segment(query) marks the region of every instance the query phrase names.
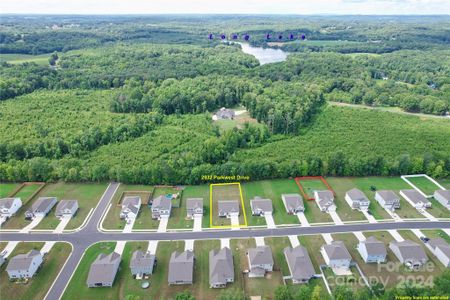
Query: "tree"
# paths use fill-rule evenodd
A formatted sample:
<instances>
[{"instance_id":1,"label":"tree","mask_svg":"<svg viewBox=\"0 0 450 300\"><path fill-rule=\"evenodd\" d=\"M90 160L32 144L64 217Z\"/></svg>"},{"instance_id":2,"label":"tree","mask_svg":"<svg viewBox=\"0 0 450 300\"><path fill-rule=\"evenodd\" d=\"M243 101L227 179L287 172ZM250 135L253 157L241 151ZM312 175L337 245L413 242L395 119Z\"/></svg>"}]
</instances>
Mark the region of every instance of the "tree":
<instances>
[{"instance_id":1,"label":"tree","mask_svg":"<svg viewBox=\"0 0 450 300\"><path fill-rule=\"evenodd\" d=\"M294 299L290 289L289 286L285 285L281 285L283 286L278 286L275 291L275 300L292 300Z\"/></svg>"},{"instance_id":2,"label":"tree","mask_svg":"<svg viewBox=\"0 0 450 300\"><path fill-rule=\"evenodd\" d=\"M175 300L195 300L195 298L191 293L190 291L186 290L187 291L180 292L175 295Z\"/></svg>"},{"instance_id":3,"label":"tree","mask_svg":"<svg viewBox=\"0 0 450 300\"><path fill-rule=\"evenodd\" d=\"M320 300L324 299L322 297L322 289L320 285L316 285L313 290L311 296L311 300Z\"/></svg>"}]
</instances>

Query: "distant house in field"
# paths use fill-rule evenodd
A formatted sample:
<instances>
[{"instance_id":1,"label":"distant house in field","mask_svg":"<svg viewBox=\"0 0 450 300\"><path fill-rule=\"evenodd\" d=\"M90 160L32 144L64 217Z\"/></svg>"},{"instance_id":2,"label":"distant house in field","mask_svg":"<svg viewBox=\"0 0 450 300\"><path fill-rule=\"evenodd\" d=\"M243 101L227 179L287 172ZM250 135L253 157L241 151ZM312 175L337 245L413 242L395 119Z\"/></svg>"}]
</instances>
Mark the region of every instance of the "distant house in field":
<instances>
[{"instance_id":1,"label":"distant house in field","mask_svg":"<svg viewBox=\"0 0 450 300\"><path fill-rule=\"evenodd\" d=\"M168 280L169 285L176 285L193 284L194 259L194 255L192 251L188 250L187 251L181 252L176 251L172 253L169 263Z\"/></svg>"},{"instance_id":2,"label":"distant house in field","mask_svg":"<svg viewBox=\"0 0 450 300\"><path fill-rule=\"evenodd\" d=\"M171 198L164 196L166 195L162 195L160 196L159 196L154 199L153 200L151 210L152 208L152 218L155 219L165 218L169 218L171 213L172 203Z\"/></svg>"},{"instance_id":3,"label":"distant house in field","mask_svg":"<svg viewBox=\"0 0 450 300\"><path fill-rule=\"evenodd\" d=\"M186 201L187 218L192 219L195 217L199 217L203 216L203 198L188 198Z\"/></svg>"},{"instance_id":4,"label":"distant house in field","mask_svg":"<svg viewBox=\"0 0 450 300\"><path fill-rule=\"evenodd\" d=\"M112 287L114 280L119 268L121 257L118 253L114 252L108 254L99 254L95 261L91 265L88 275L87 281L87 285L89 288L94 287Z\"/></svg>"},{"instance_id":5,"label":"distant house in field","mask_svg":"<svg viewBox=\"0 0 450 300\"><path fill-rule=\"evenodd\" d=\"M6 270L10 279L26 278L30 278L34 276L34 275L41 265L43 261L43 256L38 250L32 250L25 254L20 254L13 257L9 262L7 266Z\"/></svg>"},{"instance_id":6,"label":"distant house in field","mask_svg":"<svg viewBox=\"0 0 450 300\"><path fill-rule=\"evenodd\" d=\"M126 219L130 220L136 218L139 212L139 210L141 206L141 198L138 196L127 196L122 200L121 207L120 218L122 219Z\"/></svg>"},{"instance_id":7,"label":"distant house in field","mask_svg":"<svg viewBox=\"0 0 450 300\"><path fill-rule=\"evenodd\" d=\"M378 241L375 237L371 236L364 241L360 241L357 247L357 249L363 259L365 263L381 263L386 261L386 257L387 253L386 248L383 242Z\"/></svg>"},{"instance_id":8,"label":"distant house in field","mask_svg":"<svg viewBox=\"0 0 450 300\"><path fill-rule=\"evenodd\" d=\"M59 201L56 207L56 210L55 215L58 217L68 216L69 217L73 217L76 213L79 207L78 205L78 201L76 200L63 200Z\"/></svg>"},{"instance_id":9,"label":"distant house in field","mask_svg":"<svg viewBox=\"0 0 450 300\"><path fill-rule=\"evenodd\" d=\"M25 212L25 218L30 219L34 218L35 217L44 217L50 212L52 208L56 205L57 201L56 197L40 197L33 203L31 208Z\"/></svg>"},{"instance_id":10,"label":"distant house in field","mask_svg":"<svg viewBox=\"0 0 450 300\"><path fill-rule=\"evenodd\" d=\"M328 190L322 190L320 191L314 191L314 197L319 207L322 212L326 212L335 211L336 207L334 203L334 193Z\"/></svg>"},{"instance_id":11,"label":"distant house in field","mask_svg":"<svg viewBox=\"0 0 450 300\"><path fill-rule=\"evenodd\" d=\"M220 217L224 217L229 218L239 216L239 201L237 200L221 200L219 201L218 202L218 216Z\"/></svg>"},{"instance_id":12,"label":"distant house in field","mask_svg":"<svg viewBox=\"0 0 450 300\"><path fill-rule=\"evenodd\" d=\"M269 246L259 246L255 248L251 248L247 250L247 255L249 266L249 277L264 277L266 272L272 272L273 268L274 262L271 249Z\"/></svg>"},{"instance_id":13,"label":"distant house in field","mask_svg":"<svg viewBox=\"0 0 450 300\"><path fill-rule=\"evenodd\" d=\"M272 201L269 199L263 199L259 197L256 197L250 201L251 208L252 212L252 215L257 216L259 216L272 215L273 211Z\"/></svg>"},{"instance_id":14,"label":"distant house in field","mask_svg":"<svg viewBox=\"0 0 450 300\"><path fill-rule=\"evenodd\" d=\"M284 248L284 253L290 272L290 276L293 283L296 284L307 283L310 279L315 277L315 273L314 267L311 260L305 247L298 246L294 248L290 247Z\"/></svg>"},{"instance_id":15,"label":"distant house in field","mask_svg":"<svg viewBox=\"0 0 450 300\"><path fill-rule=\"evenodd\" d=\"M286 210L288 214L296 214L300 212L304 212L305 208L303 202L303 198L298 194L282 194L282 200L284 204Z\"/></svg>"},{"instance_id":16,"label":"distant house in field","mask_svg":"<svg viewBox=\"0 0 450 300\"><path fill-rule=\"evenodd\" d=\"M400 195L408 202L417 209L423 209L428 208L432 206L431 202L419 192L413 189L408 189L410 190L402 190L400 191Z\"/></svg>"},{"instance_id":17,"label":"distant house in field","mask_svg":"<svg viewBox=\"0 0 450 300\"><path fill-rule=\"evenodd\" d=\"M224 107L221 108L221 109L217 111L213 117L213 120L228 119L234 119L235 117L235 113L232 109L228 109Z\"/></svg>"},{"instance_id":18,"label":"distant house in field","mask_svg":"<svg viewBox=\"0 0 450 300\"><path fill-rule=\"evenodd\" d=\"M19 210L22 205L22 202L20 198L2 198L4 199L0 199L0 218L4 218L6 219L12 217Z\"/></svg>"},{"instance_id":19,"label":"distant house in field","mask_svg":"<svg viewBox=\"0 0 450 300\"><path fill-rule=\"evenodd\" d=\"M394 210L400 208L400 198L393 191L389 190L380 190L375 193L375 200L384 208L388 210Z\"/></svg>"},{"instance_id":20,"label":"distant house in field","mask_svg":"<svg viewBox=\"0 0 450 300\"><path fill-rule=\"evenodd\" d=\"M345 199L352 209L357 209L361 211L367 211L369 207L370 203L369 199L367 197L361 190L355 188L346 192Z\"/></svg>"},{"instance_id":21,"label":"distant house in field","mask_svg":"<svg viewBox=\"0 0 450 300\"><path fill-rule=\"evenodd\" d=\"M321 247L321 252L327 265L332 268L340 268L349 269L352 258L345 245L342 241L332 241L331 244L326 244Z\"/></svg>"},{"instance_id":22,"label":"distant house in field","mask_svg":"<svg viewBox=\"0 0 450 300\"><path fill-rule=\"evenodd\" d=\"M234 282L234 267L232 254L230 249L226 247L219 250L211 250L209 253L209 282L211 288L221 288L226 287L226 284L229 283Z\"/></svg>"},{"instance_id":23,"label":"distant house in field","mask_svg":"<svg viewBox=\"0 0 450 300\"><path fill-rule=\"evenodd\" d=\"M444 239L440 238L433 238L428 241L428 243L432 249L433 254L434 254L445 267L449 268L450 266L450 246Z\"/></svg>"},{"instance_id":24,"label":"distant house in field","mask_svg":"<svg viewBox=\"0 0 450 300\"><path fill-rule=\"evenodd\" d=\"M130 267L132 275L142 277L142 276L152 274L156 259L155 255L154 255L149 252L145 252L138 250L133 252L130 262Z\"/></svg>"},{"instance_id":25,"label":"distant house in field","mask_svg":"<svg viewBox=\"0 0 450 300\"><path fill-rule=\"evenodd\" d=\"M389 244L389 247L401 263L405 264L408 268L417 268L421 266L427 262L428 258L425 252L420 245L410 240L406 240L401 242L393 241Z\"/></svg>"},{"instance_id":26,"label":"distant house in field","mask_svg":"<svg viewBox=\"0 0 450 300\"><path fill-rule=\"evenodd\" d=\"M436 190L434 193L434 198L445 207L450 210L450 190Z\"/></svg>"}]
</instances>

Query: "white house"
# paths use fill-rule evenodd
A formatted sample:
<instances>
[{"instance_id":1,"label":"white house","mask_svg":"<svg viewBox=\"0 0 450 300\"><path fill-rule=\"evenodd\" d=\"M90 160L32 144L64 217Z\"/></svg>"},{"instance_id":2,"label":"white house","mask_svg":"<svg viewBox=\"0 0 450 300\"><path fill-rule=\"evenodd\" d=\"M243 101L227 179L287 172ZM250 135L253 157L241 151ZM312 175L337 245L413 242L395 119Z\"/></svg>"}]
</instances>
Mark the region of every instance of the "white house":
<instances>
[{"instance_id":1,"label":"white house","mask_svg":"<svg viewBox=\"0 0 450 300\"><path fill-rule=\"evenodd\" d=\"M445 207L450 210L450 190L436 190L434 194L434 198Z\"/></svg>"},{"instance_id":2,"label":"white house","mask_svg":"<svg viewBox=\"0 0 450 300\"><path fill-rule=\"evenodd\" d=\"M43 261L42 254L36 250L32 250L25 254L21 254L17 255L10 260L7 266L6 270L10 279L25 278L29 278L33 277L36 272L41 265Z\"/></svg>"},{"instance_id":3,"label":"white house","mask_svg":"<svg viewBox=\"0 0 450 300\"><path fill-rule=\"evenodd\" d=\"M375 237L371 236L362 242L361 240L357 246L357 249L363 259L367 263L381 263L386 261L386 257L387 253L386 248L383 242L378 241Z\"/></svg>"},{"instance_id":4,"label":"white house","mask_svg":"<svg viewBox=\"0 0 450 300\"><path fill-rule=\"evenodd\" d=\"M122 202L120 216L121 219L128 219L126 220L134 219L136 218L139 212L139 210L141 206L141 198L138 196L125 196Z\"/></svg>"},{"instance_id":5,"label":"white house","mask_svg":"<svg viewBox=\"0 0 450 300\"><path fill-rule=\"evenodd\" d=\"M153 200L151 208L152 210L152 218L154 219L169 218L170 216L172 204L171 198L164 196L166 195L163 195L159 196L154 199Z\"/></svg>"},{"instance_id":6,"label":"white house","mask_svg":"<svg viewBox=\"0 0 450 300\"><path fill-rule=\"evenodd\" d=\"M322 212L328 212L335 211L336 207L334 203L334 197L333 192L332 192L328 190L322 190L320 191L314 191L314 197L319 207Z\"/></svg>"},{"instance_id":7,"label":"white house","mask_svg":"<svg viewBox=\"0 0 450 300\"><path fill-rule=\"evenodd\" d=\"M375 193L375 200L384 208L388 210L394 210L400 208L400 199L393 191L389 190L380 190Z\"/></svg>"},{"instance_id":8,"label":"white house","mask_svg":"<svg viewBox=\"0 0 450 300\"><path fill-rule=\"evenodd\" d=\"M271 249L269 246L259 246L257 247L248 249L247 254L248 261L249 267L249 277L264 277L266 272L272 272L273 268L274 262Z\"/></svg>"},{"instance_id":9,"label":"white house","mask_svg":"<svg viewBox=\"0 0 450 300\"><path fill-rule=\"evenodd\" d=\"M331 244L326 244L321 247L321 252L327 265L332 268L341 269L349 269L352 258L350 254L342 241L332 241Z\"/></svg>"},{"instance_id":10,"label":"white house","mask_svg":"<svg viewBox=\"0 0 450 300\"><path fill-rule=\"evenodd\" d=\"M199 217L203 216L203 198L188 198L186 201L187 218L189 219L193 219L195 217Z\"/></svg>"},{"instance_id":11,"label":"white house","mask_svg":"<svg viewBox=\"0 0 450 300\"><path fill-rule=\"evenodd\" d=\"M78 205L78 201L76 200L61 200L57 205L55 215L58 217L68 216L69 217L73 217L76 213L79 207Z\"/></svg>"},{"instance_id":12,"label":"white house","mask_svg":"<svg viewBox=\"0 0 450 300\"><path fill-rule=\"evenodd\" d=\"M55 205L56 205L57 201L56 197L40 197L33 203L31 208L25 212L25 216L27 219L31 219L35 217L45 217Z\"/></svg>"},{"instance_id":13,"label":"white house","mask_svg":"<svg viewBox=\"0 0 450 300\"><path fill-rule=\"evenodd\" d=\"M9 218L15 214L20 208L22 206L22 202L20 198L2 198L4 199L0 199L0 217L5 219Z\"/></svg>"},{"instance_id":14,"label":"white house","mask_svg":"<svg viewBox=\"0 0 450 300\"><path fill-rule=\"evenodd\" d=\"M429 239L428 243L431 248L433 253L445 267L450 268L450 246L444 239L440 238Z\"/></svg>"},{"instance_id":15,"label":"white house","mask_svg":"<svg viewBox=\"0 0 450 300\"><path fill-rule=\"evenodd\" d=\"M411 190L402 190L400 191L400 195L409 203L418 210L428 208L432 205L430 201L420 193L413 189L409 189Z\"/></svg>"},{"instance_id":16,"label":"white house","mask_svg":"<svg viewBox=\"0 0 450 300\"><path fill-rule=\"evenodd\" d=\"M361 190L355 188L346 192L345 199L352 209L357 209L361 211L367 211L369 207L370 203L369 199L366 196Z\"/></svg>"}]
</instances>

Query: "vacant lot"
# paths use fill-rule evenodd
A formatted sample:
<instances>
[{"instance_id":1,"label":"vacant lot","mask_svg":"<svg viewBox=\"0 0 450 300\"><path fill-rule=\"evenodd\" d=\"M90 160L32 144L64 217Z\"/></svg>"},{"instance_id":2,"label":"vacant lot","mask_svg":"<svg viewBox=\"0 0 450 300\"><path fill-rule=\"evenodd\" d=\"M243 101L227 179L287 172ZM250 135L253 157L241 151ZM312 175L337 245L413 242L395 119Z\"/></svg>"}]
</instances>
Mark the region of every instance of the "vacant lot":
<instances>
[{"instance_id":1,"label":"vacant lot","mask_svg":"<svg viewBox=\"0 0 450 300\"><path fill-rule=\"evenodd\" d=\"M60 242L55 244L49 253L45 256L43 264L37 274L25 284L10 282L7 272L5 270L8 263L2 264L0 275L0 283L1 299L21 299L25 300L34 299L43 299L53 283L69 255L71 251L71 247L70 244ZM40 250L44 243L30 243L19 243L11 255L10 258L18 254L26 253L32 249Z\"/></svg>"},{"instance_id":2,"label":"vacant lot","mask_svg":"<svg viewBox=\"0 0 450 300\"><path fill-rule=\"evenodd\" d=\"M0 183L0 198L8 197L13 190L19 185L15 183Z\"/></svg>"},{"instance_id":3,"label":"vacant lot","mask_svg":"<svg viewBox=\"0 0 450 300\"><path fill-rule=\"evenodd\" d=\"M422 191L424 193L427 195L433 195L436 190L440 188L435 184L425 177L408 177L407 180L409 181Z\"/></svg>"}]
</instances>

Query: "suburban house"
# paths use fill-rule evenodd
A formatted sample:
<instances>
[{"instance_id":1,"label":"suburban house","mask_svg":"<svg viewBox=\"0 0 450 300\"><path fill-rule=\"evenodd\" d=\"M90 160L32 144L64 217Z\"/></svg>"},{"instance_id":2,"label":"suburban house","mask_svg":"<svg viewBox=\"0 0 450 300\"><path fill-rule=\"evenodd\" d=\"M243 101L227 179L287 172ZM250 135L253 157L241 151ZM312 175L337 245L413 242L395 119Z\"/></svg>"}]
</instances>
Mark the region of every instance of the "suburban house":
<instances>
[{"instance_id":1,"label":"suburban house","mask_svg":"<svg viewBox=\"0 0 450 300\"><path fill-rule=\"evenodd\" d=\"M370 203L369 199L367 197L361 190L355 188L346 192L345 199L352 209L357 209L361 211L367 211L369 207Z\"/></svg>"},{"instance_id":2,"label":"suburban house","mask_svg":"<svg viewBox=\"0 0 450 300\"><path fill-rule=\"evenodd\" d=\"M284 248L284 254L290 271L290 275L291 279L294 284L307 283L311 278L315 277L315 272L314 267L311 260L305 247L301 246L294 247L296 248L288 247Z\"/></svg>"},{"instance_id":3,"label":"suburban house","mask_svg":"<svg viewBox=\"0 0 450 300\"><path fill-rule=\"evenodd\" d=\"M78 201L76 200L63 200L59 201L56 207L56 210L55 215L58 217L65 217L63 216L73 217L76 213L79 207L78 205Z\"/></svg>"},{"instance_id":4,"label":"suburban house","mask_svg":"<svg viewBox=\"0 0 450 300\"><path fill-rule=\"evenodd\" d=\"M4 199L0 199L0 217L3 218L9 218L15 214L19 209L22 205L22 202L20 198L2 198Z\"/></svg>"},{"instance_id":5,"label":"suburban house","mask_svg":"<svg viewBox=\"0 0 450 300\"><path fill-rule=\"evenodd\" d=\"M423 209L431 207L431 202L419 192L413 189L409 189L411 190L402 190L400 191L400 195L404 198L413 206L417 209Z\"/></svg>"},{"instance_id":6,"label":"suburban house","mask_svg":"<svg viewBox=\"0 0 450 300\"><path fill-rule=\"evenodd\" d=\"M282 200L288 214L296 214L300 212L304 212L305 208L303 202L303 198L298 194L282 194Z\"/></svg>"},{"instance_id":7,"label":"suburban house","mask_svg":"<svg viewBox=\"0 0 450 300\"><path fill-rule=\"evenodd\" d=\"M223 107L221 109L217 111L213 117L213 120L226 119L234 119L235 115L235 114L234 110L230 109L225 109L227 108Z\"/></svg>"},{"instance_id":8,"label":"suburban house","mask_svg":"<svg viewBox=\"0 0 450 300\"><path fill-rule=\"evenodd\" d=\"M225 287L227 283L234 282L234 268L233 259L231 251L227 246L219 250L211 250L209 253L209 282L211 288L221 288Z\"/></svg>"},{"instance_id":9,"label":"suburban house","mask_svg":"<svg viewBox=\"0 0 450 300\"><path fill-rule=\"evenodd\" d=\"M445 267L449 268L450 266L450 246L444 239L440 238L433 238L428 241L429 246L431 247L434 254Z\"/></svg>"},{"instance_id":10,"label":"suburban house","mask_svg":"<svg viewBox=\"0 0 450 300\"><path fill-rule=\"evenodd\" d=\"M445 207L450 210L450 190L436 190L434 193L434 198L439 202Z\"/></svg>"},{"instance_id":11,"label":"suburban house","mask_svg":"<svg viewBox=\"0 0 450 300\"><path fill-rule=\"evenodd\" d=\"M400 207L400 198L391 190L380 190L375 193L375 200L384 208L390 210L399 209Z\"/></svg>"},{"instance_id":12,"label":"suburban house","mask_svg":"<svg viewBox=\"0 0 450 300\"><path fill-rule=\"evenodd\" d=\"M237 200L222 200L218 201L218 215L219 217L223 217L230 218L234 216L239 216L239 201Z\"/></svg>"},{"instance_id":13,"label":"suburban house","mask_svg":"<svg viewBox=\"0 0 450 300\"><path fill-rule=\"evenodd\" d=\"M357 249L363 259L365 263L381 263L386 261L386 257L387 253L385 245L383 242L377 240L374 236L371 236L362 242L361 240L357 246Z\"/></svg>"},{"instance_id":14,"label":"suburban house","mask_svg":"<svg viewBox=\"0 0 450 300\"><path fill-rule=\"evenodd\" d=\"M127 196L122 199L121 207L120 218L129 220L130 219L135 219L137 216L139 212L140 206L141 208L141 198L138 196Z\"/></svg>"},{"instance_id":15,"label":"suburban house","mask_svg":"<svg viewBox=\"0 0 450 300\"><path fill-rule=\"evenodd\" d=\"M25 218L27 219L31 219L35 217L44 217L50 212L52 208L56 205L57 201L56 197L40 197L33 203L31 208L25 212Z\"/></svg>"},{"instance_id":16,"label":"suburban house","mask_svg":"<svg viewBox=\"0 0 450 300\"><path fill-rule=\"evenodd\" d=\"M149 252L145 252L138 250L133 252L130 262L130 267L132 275L136 276L137 277L142 277L146 275L152 274L156 259L155 255L154 255Z\"/></svg>"},{"instance_id":17,"label":"suburban house","mask_svg":"<svg viewBox=\"0 0 450 300\"><path fill-rule=\"evenodd\" d=\"M154 199L153 200L151 208L152 212L152 218L155 219L159 219L163 217L165 218L169 218L171 213L172 203L171 198L164 196L166 195L162 195L160 196L159 196Z\"/></svg>"},{"instance_id":18,"label":"suburban house","mask_svg":"<svg viewBox=\"0 0 450 300\"><path fill-rule=\"evenodd\" d=\"M169 285L176 285L193 284L194 260L194 254L191 250L187 250L183 252L174 251L171 255L169 263L168 277L168 281Z\"/></svg>"},{"instance_id":19,"label":"suburban house","mask_svg":"<svg viewBox=\"0 0 450 300\"><path fill-rule=\"evenodd\" d=\"M121 256L115 252L108 254L99 254L95 261L91 265L88 275L87 281L87 285L89 288L94 287L112 287L116 275L118 271L121 260Z\"/></svg>"},{"instance_id":20,"label":"suburban house","mask_svg":"<svg viewBox=\"0 0 450 300\"><path fill-rule=\"evenodd\" d=\"M38 250L32 250L25 254L20 254L13 257L9 262L7 266L6 270L10 279L23 278L30 278L34 276L34 275L41 265L43 261L43 256Z\"/></svg>"},{"instance_id":21,"label":"suburban house","mask_svg":"<svg viewBox=\"0 0 450 300\"><path fill-rule=\"evenodd\" d=\"M251 248L247 250L247 255L249 266L249 277L264 277L266 272L272 272L274 263L271 247L267 246L259 246L255 248Z\"/></svg>"},{"instance_id":22,"label":"suburban house","mask_svg":"<svg viewBox=\"0 0 450 300\"><path fill-rule=\"evenodd\" d=\"M189 198L186 200L187 218L192 219L195 217L202 217L203 215L203 198Z\"/></svg>"},{"instance_id":23,"label":"suburban house","mask_svg":"<svg viewBox=\"0 0 450 300\"><path fill-rule=\"evenodd\" d=\"M408 268L417 268L425 264L428 260L427 256L425 252L420 245L410 240L406 240L401 242L393 241L389 244L389 247L401 263L405 264Z\"/></svg>"},{"instance_id":24,"label":"suburban house","mask_svg":"<svg viewBox=\"0 0 450 300\"><path fill-rule=\"evenodd\" d=\"M319 207L322 212L326 212L335 211L336 207L334 203L334 193L328 190L322 190L320 191L314 191L314 197Z\"/></svg>"},{"instance_id":25,"label":"suburban house","mask_svg":"<svg viewBox=\"0 0 450 300\"><path fill-rule=\"evenodd\" d=\"M256 197L250 201L251 208L253 217L254 216L259 216L272 215L273 211L272 201L269 199L263 199L259 197Z\"/></svg>"},{"instance_id":26,"label":"suburban house","mask_svg":"<svg viewBox=\"0 0 450 300\"><path fill-rule=\"evenodd\" d=\"M327 265L332 268L340 268L349 269L352 258L345 245L342 241L332 241L331 244L326 244L321 247L321 252Z\"/></svg>"}]
</instances>

